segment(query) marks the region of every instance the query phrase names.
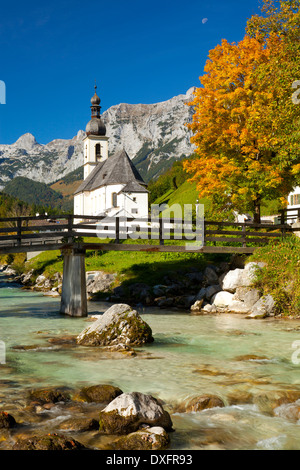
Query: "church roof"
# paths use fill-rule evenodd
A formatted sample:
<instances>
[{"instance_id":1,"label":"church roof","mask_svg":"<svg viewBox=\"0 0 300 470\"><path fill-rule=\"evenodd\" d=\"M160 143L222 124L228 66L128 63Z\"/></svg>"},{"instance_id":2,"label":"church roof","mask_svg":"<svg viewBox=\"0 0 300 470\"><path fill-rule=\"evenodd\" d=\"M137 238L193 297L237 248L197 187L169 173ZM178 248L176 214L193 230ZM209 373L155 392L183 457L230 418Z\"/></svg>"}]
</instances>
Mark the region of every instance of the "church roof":
<instances>
[{"instance_id":1,"label":"church roof","mask_svg":"<svg viewBox=\"0 0 300 470\"><path fill-rule=\"evenodd\" d=\"M103 186L115 184L123 184L127 185L130 183L147 186L146 184L133 164L125 150L124 150L114 156L110 157L103 162L100 162L83 182L76 191L75 194L85 191L91 191Z\"/></svg>"},{"instance_id":2,"label":"church roof","mask_svg":"<svg viewBox=\"0 0 300 470\"><path fill-rule=\"evenodd\" d=\"M147 189L136 181L132 181L125 185L125 186L120 192L126 193L137 192L149 192Z\"/></svg>"}]
</instances>

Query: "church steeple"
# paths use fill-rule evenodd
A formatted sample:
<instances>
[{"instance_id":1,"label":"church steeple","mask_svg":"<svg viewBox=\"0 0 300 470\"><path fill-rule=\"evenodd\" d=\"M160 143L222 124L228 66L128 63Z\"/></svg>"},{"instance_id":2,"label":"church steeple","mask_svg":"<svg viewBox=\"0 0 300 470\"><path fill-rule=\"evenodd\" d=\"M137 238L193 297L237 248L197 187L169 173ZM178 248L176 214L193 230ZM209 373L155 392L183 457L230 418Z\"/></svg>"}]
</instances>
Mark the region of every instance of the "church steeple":
<instances>
[{"instance_id":1,"label":"church steeple","mask_svg":"<svg viewBox=\"0 0 300 470\"><path fill-rule=\"evenodd\" d=\"M86 137L84 140L84 180L99 163L103 163L108 157L108 138L106 135L106 127L101 118L100 112L101 108L100 104L101 100L97 94L97 86L95 82L95 91L94 95L91 99L91 118L86 127Z\"/></svg>"},{"instance_id":2,"label":"church steeple","mask_svg":"<svg viewBox=\"0 0 300 470\"><path fill-rule=\"evenodd\" d=\"M95 83L95 87L94 85L95 93L91 100L92 105L91 108L91 117L100 119L100 113L101 107L100 105L101 101L96 91L97 89L96 81Z\"/></svg>"},{"instance_id":3,"label":"church steeple","mask_svg":"<svg viewBox=\"0 0 300 470\"><path fill-rule=\"evenodd\" d=\"M86 127L86 131L87 135L104 136L106 135L106 128L103 122L102 122L100 113L101 107L100 105L101 101L96 91L97 87L96 82L95 85L95 93L93 97L91 99L91 119L87 125Z\"/></svg>"}]
</instances>

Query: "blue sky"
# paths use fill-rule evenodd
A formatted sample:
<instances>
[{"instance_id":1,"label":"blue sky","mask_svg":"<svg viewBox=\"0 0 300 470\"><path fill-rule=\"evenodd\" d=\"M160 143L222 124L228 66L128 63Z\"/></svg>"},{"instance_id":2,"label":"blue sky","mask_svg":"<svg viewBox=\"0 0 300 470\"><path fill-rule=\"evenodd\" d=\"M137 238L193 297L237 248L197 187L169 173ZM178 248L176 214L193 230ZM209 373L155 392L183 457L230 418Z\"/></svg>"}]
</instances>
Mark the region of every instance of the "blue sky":
<instances>
[{"instance_id":1,"label":"blue sky","mask_svg":"<svg viewBox=\"0 0 300 470\"><path fill-rule=\"evenodd\" d=\"M98 93L101 98L102 112L113 105L121 103L155 103L185 92L192 86L198 86L209 51L225 38L231 42L238 42L243 38L247 19L259 11L260 0L176 0L112 0L53 0L49 2L33 0L0 3L0 79L6 83L6 105L0 104L0 144L11 144L26 132L32 133L40 143L45 144L56 138L72 139L79 129L84 129L90 117L90 104L95 78L98 85Z\"/></svg>"}]
</instances>

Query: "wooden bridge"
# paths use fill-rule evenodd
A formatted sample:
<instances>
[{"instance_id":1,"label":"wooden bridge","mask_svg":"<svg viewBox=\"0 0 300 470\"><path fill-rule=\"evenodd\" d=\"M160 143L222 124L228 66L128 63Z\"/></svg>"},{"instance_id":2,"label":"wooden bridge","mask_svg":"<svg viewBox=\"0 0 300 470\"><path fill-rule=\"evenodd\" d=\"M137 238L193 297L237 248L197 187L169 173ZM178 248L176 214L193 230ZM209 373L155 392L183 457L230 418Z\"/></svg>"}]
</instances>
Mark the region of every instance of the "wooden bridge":
<instances>
[{"instance_id":1,"label":"wooden bridge","mask_svg":"<svg viewBox=\"0 0 300 470\"><path fill-rule=\"evenodd\" d=\"M243 253L250 254L258 247L266 244L271 240L281 240L288 235L299 229L294 229L287 223L288 211L281 213L280 224L254 224L249 222L241 223L202 220L200 219L188 222L172 218L126 218L122 217L110 218L102 216L61 215L50 218L48 216L0 218L0 254L36 252L54 250L61 250L64 260L63 282L60 312L73 316L87 316L85 268L85 250L120 251L170 252L235 253Z\"/></svg>"},{"instance_id":2,"label":"wooden bridge","mask_svg":"<svg viewBox=\"0 0 300 470\"><path fill-rule=\"evenodd\" d=\"M71 215L59 215L52 218L48 216L0 218L0 254L57 250L69 248L76 244L87 250L95 250L173 252L185 252L234 253L252 253L257 246L262 246L272 239L281 239L295 230L283 220L282 224L256 224L248 222L242 223L211 221L205 220L197 224L197 221L185 222L180 219L168 218L135 218Z\"/></svg>"}]
</instances>

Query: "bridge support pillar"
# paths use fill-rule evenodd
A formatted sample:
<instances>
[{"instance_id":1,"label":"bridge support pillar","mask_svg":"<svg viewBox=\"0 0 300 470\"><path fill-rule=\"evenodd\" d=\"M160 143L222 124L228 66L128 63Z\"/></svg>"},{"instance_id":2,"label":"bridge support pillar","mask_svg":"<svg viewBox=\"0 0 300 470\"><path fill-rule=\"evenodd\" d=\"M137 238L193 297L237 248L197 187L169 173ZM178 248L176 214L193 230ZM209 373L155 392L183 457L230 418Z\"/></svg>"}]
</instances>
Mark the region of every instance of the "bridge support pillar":
<instances>
[{"instance_id":1,"label":"bridge support pillar","mask_svg":"<svg viewBox=\"0 0 300 470\"><path fill-rule=\"evenodd\" d=\"M74 247L71 249L63 249L62 254L64 258L62 290L61 298L60 313L74 317L85 317L88 315L87 306L86 280L85 265L85 249L78 247Z\"/></svg>"}]
</instances>

